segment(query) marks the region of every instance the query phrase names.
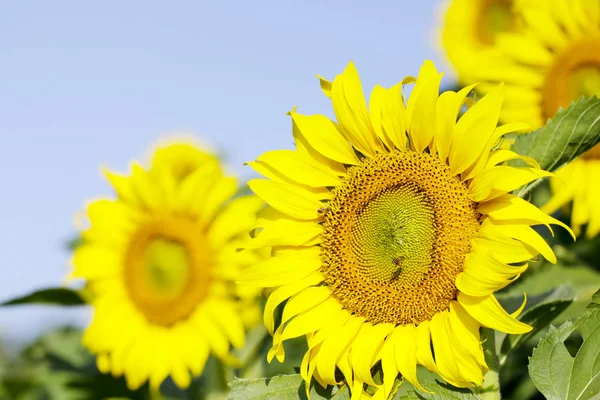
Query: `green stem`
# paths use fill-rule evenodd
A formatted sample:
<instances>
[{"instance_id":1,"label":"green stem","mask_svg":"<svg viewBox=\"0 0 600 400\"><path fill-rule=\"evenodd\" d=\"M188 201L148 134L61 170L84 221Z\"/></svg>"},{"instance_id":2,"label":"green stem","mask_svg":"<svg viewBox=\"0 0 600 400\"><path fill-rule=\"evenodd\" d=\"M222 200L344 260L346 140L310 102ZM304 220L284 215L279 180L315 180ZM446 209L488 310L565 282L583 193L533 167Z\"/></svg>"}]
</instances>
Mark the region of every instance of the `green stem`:
<instances>
[{"instance_id":1,"label":"green stem","mask_svg":"<svg viewBox=\"0 0 600 400\"><path fill-rule=\"evenodd\" d=\"M495 344L495 331L488 328L482 328L481 333L481 338L483 342L485 359L489 369L484 377L483 386L480 396L482 400L501 400L499 373L499 361Z\"/></svg>"}]
</instances>

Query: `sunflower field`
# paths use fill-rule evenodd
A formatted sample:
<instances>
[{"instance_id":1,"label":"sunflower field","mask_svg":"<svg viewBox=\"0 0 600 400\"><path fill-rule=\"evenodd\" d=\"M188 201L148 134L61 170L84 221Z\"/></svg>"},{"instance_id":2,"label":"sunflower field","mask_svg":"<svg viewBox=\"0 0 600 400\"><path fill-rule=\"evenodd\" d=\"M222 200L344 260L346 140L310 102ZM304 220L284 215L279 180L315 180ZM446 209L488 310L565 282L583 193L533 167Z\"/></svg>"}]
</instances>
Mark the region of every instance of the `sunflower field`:
<instances>
[{"instance_id":1,"label":"sunflower field","mask_svg":"<svg viewBox=\"0 0 600 400\"><path fill-rule=\"evenodd\" d=\"M98 162L106 194L77 199L67 257L56 283L2 295L0 313L37 308L35 339L0 347L0 399L477 400L523 399L600 400L600 0L444 0L435 4L403 2L393 8L408 13L412 6L433 25L426 40L439 58L410 60L417 68L394 66L395 75L379 78L376 60L364 68L351 49L362 44L355 37L343 52L326 43L338 68L330 75L317 75L309 87L309 103L287 104L286 130L267 140L251 125L250 111L234 106L233 97L245 96L247 107L261 107L260 119L280 115L279 101L221 89L233 106L222 112L217 99L205 99L207 114L225 112L248 129L238 133L242 145L256 152L243 165L229 161L226 139L216 145L200 134L173 134L151 139L145 157L130 155L126 169ZM292 1L286 23L267 18L279 30L300 20L301 9L321 13L315 36L336 43L335 27L350 26L349 30L368 30L359 16ZM242 46L230 51L247 54L234 64L203 56L203 63L243 75L247 58L288 68L285 57L265 57ZM79 310L86 316L74 323L42 328L44 309ZM255 74L270 86L264 90L294 99L295 92L276 79ZM268 6L231 4L233 8L247 7L257 13L243 12L245 21L265 14ZM214 24L236 29L226 15L208 15ZM318 57L303 61L320 74ZM363 5L385 15L388 5ZM219 77L206 79L208 87L220 87ZM397 51L385 43L380 54ZM36 205L45 206L43 193L36 197ZM27 243L29 253L36 253L36 242ZM399 55L408 62L417 51ZM128 140L110 144L115 151Z\"/></svg>"}]
</instances>

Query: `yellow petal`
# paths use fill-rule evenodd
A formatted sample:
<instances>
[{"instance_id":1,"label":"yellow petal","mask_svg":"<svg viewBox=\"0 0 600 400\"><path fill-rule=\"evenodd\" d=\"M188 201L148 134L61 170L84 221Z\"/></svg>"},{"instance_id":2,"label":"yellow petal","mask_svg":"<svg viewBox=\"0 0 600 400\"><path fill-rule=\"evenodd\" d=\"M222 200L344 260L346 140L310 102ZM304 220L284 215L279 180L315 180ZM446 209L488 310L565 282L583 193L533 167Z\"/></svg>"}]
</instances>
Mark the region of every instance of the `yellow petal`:
<instances>
[{"instance_id":1,"label":"yellow petal","mask_svg":"<svg viewBox=\"0 0 600 400\"><path fill-rule=\"evenodd\" d=\"M344 164L355 165L359 163L358 159L348 140L344 138L337 125L326 117L322 115L313 115L309 116L303 115L293 112L289 113L298 129L298 133L302 135L306 140L317 152L330 159Z\"/></svg>"},{"instance_id":2,"label":"yellow petal","mask_svg":"<svg viewBox=\"0 0 600 400\"><path fill-rule=\"evenodd\" d=\"M520 159L527 163L533 168L540 169L540 167L536 160L530 157L520 155L510 150L506 149L498 149L491 152L488 160L487 167L492 167L509 160Z\"/></svg>"},{"instance_id":3,"label":"yellow petal","mask_svg":"<svg viewBox=\"0 0 600 400\"><path fill-rule=\"evenodd\" d=\"M394 383L399 371L395 359L395 346L397 333L395 329L387 338L384 343L380 355L383 374L383 385L376 393L382 392L381 399L388 399Z\"/></svg>"},{"instance_id":4,"label":"yellow petal","mask_svg":"<svg viewBox=\"0 0 600 400\"><path fill-rule=\"evenodd\" d=\"M273 336L274 328L275 309L284 301L290 297L306 288L307 288L322 282L323 278L322 274L318 271L317 271L300 280L294 281L284 286L278 288L270 294L266 302L264 310L264 323L269 333Z\"/></svg>"},{"instance_id":5,"label":"yellow petal","mask_svg":"<svg viewBox=\"0 0 600 400\"><path fill-rule=\"evenodd\" d=\"M436 129L434 116L438 96L441 77L432 61L426 60L420 70L417 82L409 98L406 110L407 124L412 147L416 152L422 152L425 148L431 144Z\"/></svg>"},{"instance_id":6,"label":"yellow petal","mask_svg":"<svg viewBox=\"0 0 600 400\"><path fill-rule=\"evenodd\" d=\"M208 190L203 192L203 197L197 197L196 202L192 204L191 209L199 218L203 222L208 223L213 220L218 211L222 208L226 201L230 199L235 194L238 189L238 179L235 177L222 177Z\"/></svg>"},{"instance_id":7,"label":"yellow petal","mask_svg":"<svg viewBox=\"0 0 600 400\"><path fill-rule=\"evenodd\" d=\"M243 347L245 342L245 330L237 309L236 310L237 305L231 302L224 301L208 300L206 308L207 312L221 329L219 330L225 334L225 335L234 347L239 348Z\"/></svg>"},{"instance_id":8,"label":"yellow petal","mask_svg":"<svg viewBox=\"0 0 600 400\"><path fill-rule=\"evenodd\" d=\"M434 135L435 143L437 151L441 160L445 161L449 153L452 141L454 127L458 118L459 112L464 104L465 100L476 85L471 85L462 89L458 92L448 91L441 94L438 99L436 105L436 129Z\"/></svg>"},{"instance_id":9,"label":"yellow petal","mask_svg":"<svg viewBox=\"0 0 600 400\"><path fill-rule=\"evenodd\" d=\"M473 356L481 366L487 368L480 336L480 324L472 317L465 310L458 302L452 301L450 305L449 320L451 328L455 336L459 338L464 347L469 350Z\"/></svg>"},{"instance_id":10,"label":"yellow petal","mask_svg":"<svg viewBox=\"0 0 600 400\"><path fill-rule=\"evenodd\" d=\"M346 167L342 163L333 160L323 155L313 147L301 133L296 123L292 121L292 130L297 152L320 166L320 168L325 170L334 175L342 177L346 175Z\"/></svg>"},{"instance_id":11,"label":"yellow petal","mask_svg":"<svg viewBox=\"0 0 600 400\"><path fill-rule=\"evenodd\" d=\"M312 286L304 289L290 298L284 307L281 322L282 326L284 324L292 318L326 301L332 294L330 289L325 286Z\"/></svg>"},{"instance_id":12,"label":"yellow petal","mask_svg":"<svg viewBox=\"0 0 600 400\"><path fill-rule=\"evenodd\" d=\"M328 299L320 304L304 313L301 314L292 319L283 330L282 341L288 339L305 335L311 332L314 332L321 328L331 321L332 316L341 311L342 306L337 300L330 296Z\"/></svg>"},{"instance_id":13,"label":"yellow petal","mask_svg":"<svg viewBox=\"0 0 600 400\"><path fill-rule=\"evenodd\" d=\"M357 379L367 383L372 386L376 385L371 376L371 368L375 363L375 356L380 351L387 336L392 332L394 325L390 323L373 325L369 323L364 323L352 347L351 354L352 363Z\"/></svg>"},{"instance_id":14,"label":"yellow petal","mask_svg":"<svg viewBox=\"0 0 600 400\"><path fill-rule=\"evenodd\" d=\"M241 234L247 234L255 225L257 212L264 207L264 203L258 196L244 196L232 200L225 205L223 209L215 218L209 229L208 235L211 242L216 248L228 241L232 238Z\"/></svg>"},{"instance_id":15,"label":"yellow petal","mask_svg":"<svg viewBox=\"0 0 600 400\"><path fill-rule=\"evenodd\" d=\"M415 327L411 324L396 327L395 330L398 331L395 346L395 355L397 367L403 377L420 390L426 391L420 384L417 378L417 369L416 348L417 340Z\"/></svg>"},{"instance_id":16,"label":"yellow petal","mask_svg":"<svg viewBox=\"0 0 600 400\"><path fill-rule=\"evenodd\" d=\"M296 221L289 219L279 219L265 227L254 239L250 240L245 247L250 248L257 248L271 246L301 246L305 244L323 233L323 226L312 221Z\"/></svg>"},{"instance_id":17,"label":"yellow petal","mask_svg":"<svg viewBox=\"0 0 600 400\"><path fill-rule=\"evenodd\" d=\"M304 220L315 220L323 217L319 212L323 205L314 195L292 184L280 183L262 179L249 180L248 185L251 189L256 194L272 207L292 217Z\"/></svg>"},{"instance_id":18,"label":"yellow petal","mask_svg":"<svg viewBox=\"0 0 600 400\"><path fill-rule=\"evenodd\" d=\"M457 300L472 317L485 326L499 331L511 334L522 334L531 331L532 327L517 320L509 315L498 302L494 295L482 297L473 297L459 292Z\"/></svg>"},{"instance_id":19,"label":"yellow petal","mask_svg":"<svg viewBox=\"0 0 600 400\"><path fill-rule=\"evenodd\" d=\"M345 324L326 338L321 347L319 359L317 363L317 370L322 379L329 384L334 384L338 383L335 378L336 365L339 358L345 349L350 347L365 319L361 317L352 316Z\"/></svg>"},{"instance_id":20,"label":"yellow petal","mask_svg":"<svg viewBox=\"0 0 600 400\"><path fill-rule=\"evenodd\" d=\"M326 169L322 169L319 164L313 162L310 158L302 156L300 153L292 150L275 150L263 154L256 160L268 165L295 182L312 187L317 187L336 186L340 184L340 179L337 175Z\"/></svg>"},{"instance_id":21,"label":"yellow petal","mask_svg":"<svg viewBox=\"0 0 600 400\"><path fill-rule=\"evenodd\" d=\"M474 178L469 186L469 197L476 202L488 201L510 192L524 185L541 178L545 177L552 176L552 173L534 168L516 168L508 166L496 166L485 170Z\"/></svg>"},{"instance_id":22,"label":"yellow petal","mask_svg":"<svg viewBox=\"0 0 600 400\"><path fill-rule=\"evenodd\" d=\"M298 251L287 253L274 257L265 260L244 270L238 278L237 283L250 284L263 287L270 287L286 285L296 280L304 278L321 267L320 248L310 248L303 251Z\"/></svg>"},{"instance_id":23,"label":"yellow petal","mask_svg":"<svg viewBox=\"0 0 600 400\"><path fill-rule=\"evenodd\" d=\"M372 91L369 101L369 113L373 129L376 135L379 139L388 149L394 149L394 144L386 134L382 124L383 116L383 110L385 109L387 100L387 90L380 85L376 85Z\"/></svg>"},{"instance_id":24,"label":"yellow petal","mask_svg":"<svg viewBox=\"0 0 600 400\"><path fill-rule=\"evenodd\" d=\"M407 145L407 131L406 112L402 96L402 84L398 84L387 90L385 106L383 110L382 121L385 136L392 142L397 149L404 151Z\"/></svg>"},{"instance_id":25,"label":"yellow petal","mask_svg":"<svg viewBox=\"0 0 600 400\"><path fill-rule=\"evenodd\" d=\"M332 89L332 82L331 82L326 79L322 77L317 75L317 77L319 80L321 89L326 96L331 99L332 95L331 93Z\"/></svg>"},{"instance_id":26,"label":"yellow petal","mask_svg":"<svg viewBox=\"0 0 600 400\"><path fill-rule=\"evenodd\" d=\"M352 144L357 149L362 153L369 156L374 156L378 147L376 142L377 138L371 124L363 91L359 76L353 62L350 62L342 74L337 76L333 81L332 92L332 102L336 118L345 136Z\"/></svg>"},{"instance_id":27,"label":"yellow petal","mask_svg":"<svg viewBox=\"0 0 600 400\"><path fill-rule=\"evenodd\" d=\"M509 238L503 235L488 235L490 234L473 239L473 249L481 249L493 255L499 261L506 263L520 263L531 259L537 256L538 252L534 249L528 246L524 246L522 242ZM483 226L480 229L480 234L482 234Z\"/></svg>"},{"instance_id":28,"label":"yellow petal","mask_svg":"<svg viewBox=\"0 0 600 400\"><path fill-rule=\"evenodd\" d=\"M435 363L431 349L430 320L425 320L420 323L416 328L416 358L418 363L424 366L428 369L433 372L437 372L437 367Z\"/></svg>"},{"instance_id":29,"label":"yellow petal","mask_svg":"<svg viewBox=\"0 0 600 400\"><path fill-rule=\"evenodd\" d=\"M501 289L509 284L527 269L527 265L515 266L510 266L497 260L482 252L470 252L467 257L464 266L464 270L457 276L456 281L457 288L464 293L473 296L486 296L491 294L496 291Z\"/></svg>"},{"instance_id":30,"label":"yellow petal","mask_svg":"<svg viewBox=\"0 0 600 400\"><path fill-rule=\"evenodd\" d=\"M445 311L436 313L432 318L430 328L434 353L439 375L453 385L459 387L465 387L471 384L463 378L465 372L460 369L456 355L453 349L454 344L452 340L454 338L450 331L449 312Z\"/></svg>"},{"instance_id":31,"label":"yellow petal","mask_svg":"<svg viewBox=\"0 0 600 400\"><path fill-rule=\"evenodd\" d=\"M455 127L454 132L453 141L449 155L449 163L452 174L460 174L473 164L486 149L488 145L493 139L494 132L498 121L500 109L503 98L503 90L504 86L501 84L492 92L488 94L478 101L459 119Z\"/></svg>"},{"instance_id":32,"label":"yellow petal","mask_svg":"<svg viewBox=\"0 0 600 400\"><path fill-rule=\"evenodd\" d=\"M534 205L514 195L505 194L491 201L480 204L477 210L482 214L487 215L494 220L499 221L516 221L532 225L542 224L546 226L550 229L550 224L558 225L564 228L575 238L575 236L569 227L560 221L551 217L540 210Z\"/></svg>"},{"instance_id":33,"label":"yellow petal","mask_svg":"<svg viewBox=\"0 0 600 400\"><path fill-rule=\"evenodd\" d=\"M494 231L505 235L511 238L516 239L533 248L537 251L550 262L554 264L557 261L554 253L544 238L539 235L535 230L527 226L518 224L506 224L495 222L489 221L494 227Z\"/></svg>"}]
</instances>

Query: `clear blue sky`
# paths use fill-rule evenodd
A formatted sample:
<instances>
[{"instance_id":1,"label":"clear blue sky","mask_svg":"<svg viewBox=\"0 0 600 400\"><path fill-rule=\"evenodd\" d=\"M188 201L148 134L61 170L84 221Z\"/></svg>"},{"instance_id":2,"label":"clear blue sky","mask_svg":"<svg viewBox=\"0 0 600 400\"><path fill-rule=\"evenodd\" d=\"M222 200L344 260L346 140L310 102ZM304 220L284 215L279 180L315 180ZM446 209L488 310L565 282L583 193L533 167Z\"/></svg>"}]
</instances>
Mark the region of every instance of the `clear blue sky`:
<instances>
[{"instance_id":1,"label":"clear blue sky","mask_svg":"<svg viewBox=\"0 0 600 400\"><path fill-rule=\"evenodd\" d=\"M440 0L403 1L281 0L257 1L52 1L4 1L0 10L0 228L0 300L42 287L59 285L67 271L69 255L63 244L74 235L73 216L88 199L110 194L109 186L99 175L100 164L124 171L130 159L144 156L147 147L165 132L192 130L223 151L230 166L247 179L252 173L241 164L267 150L292 147L291 124L285 113L297 104L302 113L329 112L330 106L320 91L315 74L331 77L342 71L349 60L354 60L368 90L376 83L392 85L407 75L415 75L424 58L435 60L443 69L447 69L437 48L436 31L440 15ZM68 322L85 323L87 312L53 308L21 307L0 310L0 335L12 342L30 339L49 326Z\"/></svg>"}]
</instances>

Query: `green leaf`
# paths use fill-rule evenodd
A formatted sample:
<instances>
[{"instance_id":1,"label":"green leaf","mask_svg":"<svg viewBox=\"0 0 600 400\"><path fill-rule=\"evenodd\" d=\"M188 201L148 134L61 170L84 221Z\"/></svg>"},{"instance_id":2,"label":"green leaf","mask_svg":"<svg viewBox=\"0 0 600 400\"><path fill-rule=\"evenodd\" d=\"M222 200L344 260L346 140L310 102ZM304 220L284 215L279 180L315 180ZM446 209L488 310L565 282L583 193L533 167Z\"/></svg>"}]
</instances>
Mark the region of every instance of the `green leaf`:
<instances>
[{"instance_id":1,"label":"green leaf","mask_svg":"<svg viewBox=\"0 0 600 400\"><path fill-rule=\"evenodd\" d=\"M502 343L500 351L500 364L503 364L509 352L514 349L545 328L575 300L575 293L570 285L562 285L555 289L540 295L532 296L528 299L528 306L520 316L519 320L532 326L533 330L527 333L519 335L506 335ZM518 301L522 301L523 297L519 294Z\"/></svg>"},{"instance_id":2,"label":"green leaf","mask_svg":"<svg viewBox=\"0 0 600 400\"><path fill-rule=\"evenodd\" d=\"M293 374L291 375L280 375L269 378L253 379L234 379L229 385L231 389L226 400L295 400L299 399L306 400L305 382L299 374ZM322 400L326 399L345 400L350 400L350 395L346 386L340 389L329 386L327 390L316 384L311 386L310 395L310 400Z\"/></svg>"},{"instance_id":3,"label":"green leaf","mask_svg":"<svg viewBox=\"0 0 600 400\"><path fill-rule=\"evenodd\" d=\"M567 109L561 110L543 127L531 133L517 136L512 148L516 153L531 157L539 163L542 169L552 172L576 158L588 150L600 141L600 100L595 96L587 99L583 98L571 104ZM521 198L530 191L540 180L528 184L515 193ZM517 161L514 165L523 165L521 161Z\"/></svg>"},{"instance_id":4,"label":"green leaf","mask_svg":"<svg viewBox=\"0 0 600 400\"><path fill-rule=\"evenodd\" d=\"M550 400L580 400L596 398L600 397L600 290L592 297L592 302L580 318L575 323L568 321L557 328L551 326L547 335L543 338L535 349L529 363L529 370L531 378L538 389ZM578 331L583 339L583 343L573 358L564 343L574 331Z\"/></svg>"},{"instance_id":5,"label":"green leaf","mask_svg":"<svg viewBox=\"0 0 600 400\"><path fill-rule=\"evenodd\" d=\"M436 374L418 365L417 374L419 381L424 388L432 393L429 393L420 391L407 381L403 382L393 399L394 400L478 400L482 399L469 388L458 388L446 383Z\"/></svg>"},{"instance_id":6,"label":"green leaf","mask_svg":"<svg viewBox=\"0 0 600 400\"><path fill-rule=\"evenodd\" d=\"M16 298L0 303L0 306L5 306L29 304L40 304L66 306L77 306L86 305L85 301L78 291L67 288L49 288L36 291L24 296Z\"/></svg>"}]
</instances>

